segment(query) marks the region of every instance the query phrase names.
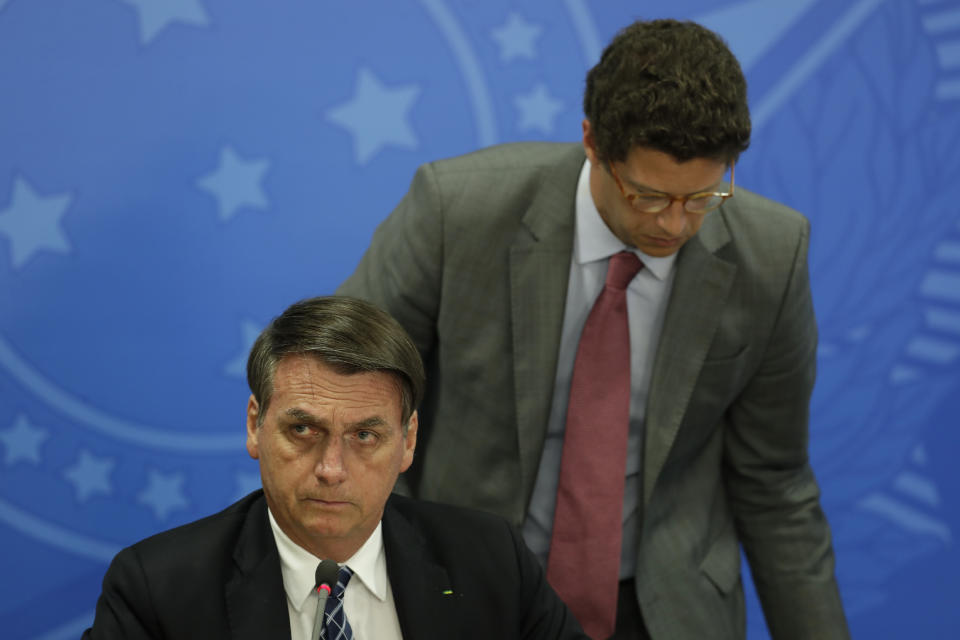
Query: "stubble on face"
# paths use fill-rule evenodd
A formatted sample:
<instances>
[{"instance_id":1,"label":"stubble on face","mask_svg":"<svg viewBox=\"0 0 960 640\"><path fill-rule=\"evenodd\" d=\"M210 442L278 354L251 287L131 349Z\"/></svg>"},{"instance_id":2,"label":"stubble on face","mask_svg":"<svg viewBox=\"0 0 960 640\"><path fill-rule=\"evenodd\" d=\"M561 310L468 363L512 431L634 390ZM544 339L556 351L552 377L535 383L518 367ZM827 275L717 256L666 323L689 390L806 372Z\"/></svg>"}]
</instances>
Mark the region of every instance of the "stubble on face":
<instances>
[{"instance_id":1,"label":"stubble on face","mask_svg":"<svg viewBox=\"0 0 960 640\"><path fill-rule=\"evenodd\" d=\"M594 203L605 224L616 237L627 246L633 247L652 257L665 257L675 253L698 232L704 221L704 215L685 212L682 202L675 201L664 212L653 214L636 211L625 199L604 161L599 159L589 121L584 119L583 126L585 151L591 163L590 188ZM687 195L717 190L727 168L724 162L711 158L696 158L683 162L664 152L644 147L633 147L624 162L617 163L617 171L628 193L650 192L675 195Z\"/></svg>"},{"instance_id":2,"label":"stubble on face","mask_svg":"<svg viewBox=\"0 0 960 640\"><path fill-rule=\"evenodd\" d=\"M375 529L397 477L411 463L416 440L416 415L412 417L405 435L400 422L400 393L392 376L384 372L341 374L312 356L287 356L277 366L270 404L261 425L257 425L258 405L252 396L248 405L248 453L260 462L262 482L268 505L278 524L292 540L315 555L342 561L352 556Z\"/></svg>"}]
</instances>

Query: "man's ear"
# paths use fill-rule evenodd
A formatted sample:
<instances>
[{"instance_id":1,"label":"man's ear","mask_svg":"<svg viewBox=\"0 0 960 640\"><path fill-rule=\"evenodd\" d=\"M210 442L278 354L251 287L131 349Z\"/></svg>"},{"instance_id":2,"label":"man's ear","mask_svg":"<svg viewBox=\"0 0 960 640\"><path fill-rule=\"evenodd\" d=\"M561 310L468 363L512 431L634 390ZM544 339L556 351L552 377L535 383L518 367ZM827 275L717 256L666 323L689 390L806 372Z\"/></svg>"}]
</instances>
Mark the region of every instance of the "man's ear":
<instances>
[{"instance_id":1,"label":"man's ear","mask_svg":"<svg viewBox=\"0 0 960 640\"><path fill-rule=\"evenodd\" d=\"M588 119L584 118L582 122L583 138L583 144L585 152L592 166L599 166L600 162L597 153L594 133L590 122Z\"/></svg>"},{"instance_id":2,"label":"man's ear","mask_svg":"<svg viewBox=\"0 0 960 640\"><path fill-rule=\"evenodd\" d=\"M247 427L247 439L246 444L247 450L251 458L255 459L259 459L259 444L260 426L258 425L259 411L259 405L252 393L248 400L246 425Z\"/></svg>"},{"instance_id":3,"label":"man's ear","mask_svg":"<svg viewBox=\"0 0 960 640\"><path fill-rule=\"evenodd\" d=\"M406 471L411 465L413 461L417 438L418 424L418 414L414 410L407 424L407 430L404 439L404 451L400 469L401 472Z\"/></svg>"}]
</instances>

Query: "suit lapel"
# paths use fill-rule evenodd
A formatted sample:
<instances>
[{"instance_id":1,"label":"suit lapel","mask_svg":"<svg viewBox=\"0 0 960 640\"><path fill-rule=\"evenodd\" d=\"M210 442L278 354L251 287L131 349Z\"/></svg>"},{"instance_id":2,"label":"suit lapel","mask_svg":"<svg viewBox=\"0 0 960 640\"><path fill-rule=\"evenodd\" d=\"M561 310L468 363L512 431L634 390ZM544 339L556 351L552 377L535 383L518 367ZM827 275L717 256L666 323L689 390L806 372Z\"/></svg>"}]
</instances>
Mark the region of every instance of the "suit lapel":
<instances>
[{"instance_id":1,"label":"suit lapel","mask_svg":"<svg viewBox=\"0 0 960 640\"><path fill-rule=\"evenodd\" d=\"M653 367L645 419L644 506L648 503L654 486L676 436L691 398L695 384L714 336L717 324L736 272L736 265L717 256L715 252L729 242L729 234L721 215L718 211L708 219L699 233L684 246L677 260L677 270Z\"/></svg>"},{"instance_id":2,"label":"suit lapel","mask_svg":"<svg viewBox=\"0 0 960 640\"><path fill-rule=\"evenodd\" d=\"M443 593L450 590L450 582L446 569L433 559L421 534L398 512L388 502L383 515L383 532L388 574L403 638L421 639L457 637L459 627L458 602L460 595L456 593Z\"/></svg>"},{"instance_id":3,"label":"suit lapel","mask_svg":"<svg viewBox=\"0 0 960 640\"><path fill-rule=\"evenodd\" d=\"M542 185L523 219L523 229L510 249L511 314L515 395L521 472L521 495L528 495L532 490L542 449L551 404L573 244L575 201L577 179L584 160L582 148L572 145L558 163L545 173ZM523 513L513 515L522 519Z\"/></svg>"},{"instance_id":4,"label":"suit lapel","mask_svg":"<svg viewBox=\"0 0 960 640\"><path fill-rule=\"evenodd\" d=\"M287 608L278 551L269 524L265 499L262 497L251 507L234 552L236 567L235 577L225 587L227 613L234 640L252 640L267 637L290 637L289 615Z\"/></svg>"}]
</instances>

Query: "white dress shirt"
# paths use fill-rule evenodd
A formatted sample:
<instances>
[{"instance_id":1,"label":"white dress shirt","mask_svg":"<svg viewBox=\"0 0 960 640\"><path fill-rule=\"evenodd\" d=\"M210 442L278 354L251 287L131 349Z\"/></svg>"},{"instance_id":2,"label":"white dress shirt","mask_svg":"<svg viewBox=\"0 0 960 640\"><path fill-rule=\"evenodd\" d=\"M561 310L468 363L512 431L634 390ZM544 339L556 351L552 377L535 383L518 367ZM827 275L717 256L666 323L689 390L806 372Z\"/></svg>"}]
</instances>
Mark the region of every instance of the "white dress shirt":
<instances>
[{"instance_id":1,"label":"white dress shirt","mask_svg":"<svg viewBox=\"0 0 960 640\"><path fill-rule=\"evenodd\" d=\"M402 636L387 572L381 522L377 527L360 549L345 564L354 572L344 592L344 612L353 632L355 640L401 640ZM315 589L315 572L320 559L293 542L282 530L268 509L269 519L278 548L290 622L292 640L310 640L319 596Z\"/></svg>"},{"instance_id":2,"label":"white dress shirt","mask_svg":"<svg viewBox=\"0 0 960 640\"><path fill-rule=\"evenodd\" d=\"M611 232L597 210L590 189L590 161L586 160L579 176L575 206L576 225L553 396L544 449L528 513L522 529L525 541L545 566L551 537L559 477L569 391L576 352L583 327L596 299L604 287L609 257L623 250L633 251L645 266L630 283L626 292L631 352L631 401L623 516L623 531L620 579L634 576L637 555L638 527L641 520L643 435L647 393L666 308L673 282L676 254L666 257L652 257L635 248L628 247Z\"/></svg>"}]
</instances>

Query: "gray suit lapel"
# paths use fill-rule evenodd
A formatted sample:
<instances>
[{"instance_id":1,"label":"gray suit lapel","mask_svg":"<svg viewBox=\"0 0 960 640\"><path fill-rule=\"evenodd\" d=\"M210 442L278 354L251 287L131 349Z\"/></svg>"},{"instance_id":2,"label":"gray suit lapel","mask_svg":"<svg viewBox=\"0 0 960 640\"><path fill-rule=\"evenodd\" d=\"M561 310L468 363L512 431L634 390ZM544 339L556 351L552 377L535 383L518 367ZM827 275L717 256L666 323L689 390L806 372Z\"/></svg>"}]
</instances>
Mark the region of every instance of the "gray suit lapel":
<instances>
[{"instance_id":1,"label":"gray suit lapel","mask_svg":"<svg viewBox=\"0 0 960 640\"><path fill-rule=\"evenodd\" d=\"M652 373L645 424L644 487L644 506L648 503L657 477L662 469L691 399L694 387L712 341L720 315L736 273L736 265L716 255L717 251L730 241L729 234L720 212L715 212L707 219L699 233L684 246L677 260L677 270Z\"/></svg>"},{"instance_id":2,"label":"gray suit lapel","mask_svg":"<svg viewBox=\"0 0 960 640\"><path fill-rule=\"evenodd\" d=\"M510 250L511 311L513 346L514 378L521 472L521 488L524 495L529 495L534 483L550 410L573 243L575 200L577 179L584 160L582 148L572 146L556 165L545 172L543 182L533 202L523 217L523 228Z\"/></svg>"}]
</instances>

